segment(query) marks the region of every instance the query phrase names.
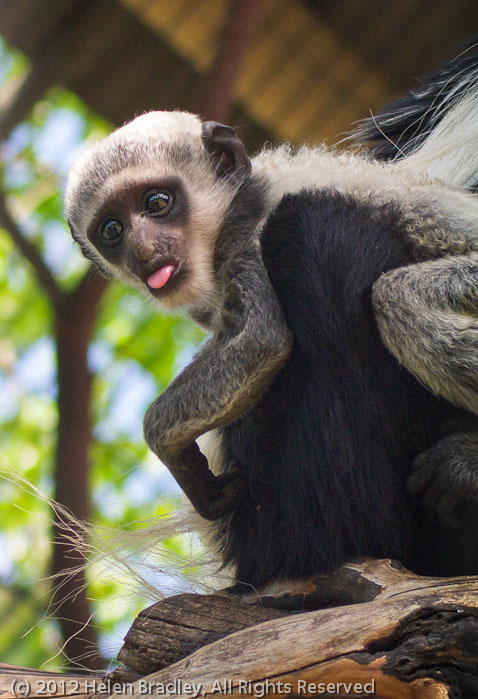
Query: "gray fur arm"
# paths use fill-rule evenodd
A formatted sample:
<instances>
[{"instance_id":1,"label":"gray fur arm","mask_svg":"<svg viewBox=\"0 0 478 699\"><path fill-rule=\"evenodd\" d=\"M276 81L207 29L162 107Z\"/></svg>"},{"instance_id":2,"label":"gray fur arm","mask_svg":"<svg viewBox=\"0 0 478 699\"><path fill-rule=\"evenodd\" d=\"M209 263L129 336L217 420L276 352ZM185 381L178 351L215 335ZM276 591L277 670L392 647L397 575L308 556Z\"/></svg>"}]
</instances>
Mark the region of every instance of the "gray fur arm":
<instances>
[{"instance_id":1,"label":"gray fur arm","mask_svg":"<svg viewBox=\"0 0 478 699\"><path fill-rule=\"evenodd\" d=\"M214 519L232 508L237 492L235 484L225 477L216 477L209 471L207 462L194 441L200 434L232 421L255 404L268 388L274 377L286 362L291 350L291 337L283 316L282 311L263 264L258 240L250 238L220 269L220 278L224 287L223 308L218 310L219 321L213 336L198 353L194 360L153 403L146 414L144 424L146 441L150 447L169 468L199 513L209 519Z\"/></svg>"},{"instance_id":2,"label":"gray fur arm","mask_svg":"<svg viewBox=\"0 0 478 699\"><path fill-rule=\"evenodd\" d=\"M397 269L383 275L374 285L373 300L378 325L384 342L397 359L434 392L474 413L478 413L478 255L474 253L469 255L444 258ZM410 494L421 501L429 515L437 515L446 526L457 526L459 522L454 511L463 498L478 499L478 432L474 426L470 431L449 434L415 459L408 482Z\"/></svg>"},{"instance_id":3,"label":"gray fur arm","mask_svg":"<svg viewBox=\"0 0 478 699\"><path fill-rule=\"evenodd\" d=\"M377 322L383 341L395 357L412 373L435 393L444 397L451 402L472 412L478 413L478 253L444 258L403 267L384 274L378 279L373 288L373 301Z\"/></svg>"}]
</instances>

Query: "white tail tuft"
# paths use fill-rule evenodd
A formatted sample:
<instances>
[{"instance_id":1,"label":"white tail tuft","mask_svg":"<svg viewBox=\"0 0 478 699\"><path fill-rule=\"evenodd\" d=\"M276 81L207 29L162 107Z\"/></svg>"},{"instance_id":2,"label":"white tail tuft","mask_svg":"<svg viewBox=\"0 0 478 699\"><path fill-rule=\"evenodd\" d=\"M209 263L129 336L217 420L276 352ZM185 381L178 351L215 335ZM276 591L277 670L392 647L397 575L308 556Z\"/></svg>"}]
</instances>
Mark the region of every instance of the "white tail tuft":
<instances>
[{"instance_id":1,"label":"white tail tuft","mask_svg":"<svg viewBox=\"0 0 478 699\"><path fill-rule=\"evenodd\" d=\"M478 73L475 80L471 82L467 91L455 101L451 96L440 106L434 119L437 122L421 145L404 159L396 163L397 168L422 174L431 179L437 179L450 186L471 189L478 183ZM444 109L446 113L442 116Z\"/></svg>"}]
</instances>

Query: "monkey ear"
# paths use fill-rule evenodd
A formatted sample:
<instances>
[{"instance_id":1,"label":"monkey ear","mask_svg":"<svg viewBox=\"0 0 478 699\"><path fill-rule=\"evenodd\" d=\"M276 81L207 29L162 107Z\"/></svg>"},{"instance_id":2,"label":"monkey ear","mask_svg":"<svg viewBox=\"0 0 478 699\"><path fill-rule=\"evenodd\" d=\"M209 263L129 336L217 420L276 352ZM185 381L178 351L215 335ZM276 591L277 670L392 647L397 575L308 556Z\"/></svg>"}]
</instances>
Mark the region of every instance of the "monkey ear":
<instances>
[{"instance_id":1,"label":"monkey ear","mask_svg":"<svg viewBox=\"0 0 478 699\"><path fill-rule=\"evenodd\" d=\"M202 126L202 137L206 150L210 155L219 178L220 177L229 177L235 180L240 180L248 176L251 171L251 163L247 155L243 144L232 127L217 122L209 121L205 121Z\"/></svg>"}]
</instances>

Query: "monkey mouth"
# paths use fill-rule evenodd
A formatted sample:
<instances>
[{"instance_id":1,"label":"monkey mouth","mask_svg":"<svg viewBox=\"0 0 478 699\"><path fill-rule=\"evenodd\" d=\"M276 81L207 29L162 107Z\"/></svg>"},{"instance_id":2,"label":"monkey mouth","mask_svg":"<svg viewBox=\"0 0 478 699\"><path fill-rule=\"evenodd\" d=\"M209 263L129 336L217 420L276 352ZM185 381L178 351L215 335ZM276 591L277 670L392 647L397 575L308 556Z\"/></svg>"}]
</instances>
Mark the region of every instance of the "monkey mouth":
<instances>
[{"instance_id":1,"label":"monkey mouth","mask_svg":"<svg viewBox=\"0 0 478 699\"><path fill-rule=\"evenodd\" d=\"M180 268L180 263L176 261L169 261L165 264L159 265L147 278L146 282L150 289L151 290L158 290L164 288L177 274Z\"/></svg>"}]
</instances>

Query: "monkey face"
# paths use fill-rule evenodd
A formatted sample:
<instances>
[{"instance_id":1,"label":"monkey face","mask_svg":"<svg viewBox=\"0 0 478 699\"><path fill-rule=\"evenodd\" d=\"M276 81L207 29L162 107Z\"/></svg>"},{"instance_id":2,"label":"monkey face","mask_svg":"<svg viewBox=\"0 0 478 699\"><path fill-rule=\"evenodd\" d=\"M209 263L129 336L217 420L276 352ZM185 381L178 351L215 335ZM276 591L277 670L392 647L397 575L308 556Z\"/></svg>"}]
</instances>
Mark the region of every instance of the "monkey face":
<instances>
[{"instance_id":1,"label":"monkey face","mask_svg":"<svg viewBox=\"0 0 478 699\"><path fill-rule=\"evenodd\" d=\"M84 254L92 260L106 276L119 278L138 289L167 312L180 310L207 309L215 306L217 283L214 272L214 259L216 239L228 204L233 194L224 180L218 180L209 164L206 160L201 170L187 175L172 174L167 168L131 168L109 178L103 187L96 192L83 233L70 224L74 236L81 246Z\"/></svg>"},{"instance_id":2,"label":"monkey face","mask_svg":"<svg viewBox=\"0 0 478 699\"><path fill-rule=\"evenodd\" d=\"M177 296L183 285L187 285L190 274L190 261L187 241L190 209L187 196L178 177L156 179L141 178L132 182L128 179L105 200L88 227L86 237L106 262L130 277L132 282L159 299Z\"/></svg>"},{"instance_id":3,"label":"monkey face","mask_svg":"<svg viewBox=\"0 0 478 699\"><path fill-rule=\"evenodd\" d=\"M216 241L230 203L251 169L244 147L232 128L213 122L203 122L196 116L185 113L152 112L137 118L94 146L81 157L70 173L65 198L67 216L72 233L86 257L92 260L106 276L120 278L159 303L164 310L209 311L216 308L217 282L214 272L214 260Z\"/></svg>"}]
</instances>

